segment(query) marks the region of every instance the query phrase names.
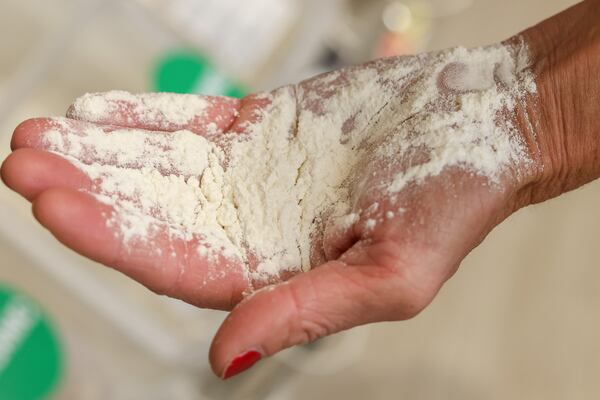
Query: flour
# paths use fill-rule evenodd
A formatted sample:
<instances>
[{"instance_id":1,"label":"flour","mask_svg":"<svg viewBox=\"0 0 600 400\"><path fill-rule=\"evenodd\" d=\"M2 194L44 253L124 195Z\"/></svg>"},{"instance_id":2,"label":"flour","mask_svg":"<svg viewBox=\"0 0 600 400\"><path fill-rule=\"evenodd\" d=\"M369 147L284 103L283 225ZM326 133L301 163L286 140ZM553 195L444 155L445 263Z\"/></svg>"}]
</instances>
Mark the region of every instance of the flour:
<instances>
[{"instance_id":1,"label":"flour","mask_svg":"<svg viewBox=\"0 0 600 400\"><path fill-rule=\"evenodd\" d=\"M95 122L104 122L116 113L135 114L142 122L155 121L162 121L166 124L186 125L197 118L202 118L210 103L205 99L198 96L182 94L175 94L151 93L136 95L123 91L112 91L105 93L92 93L83 95L75 101L70 114L75 118Z\"/></svg>"},{"instance_id":2,"label":"flour","mask_svg":"<svg viewBox=\"0 0 600 400\"><path fill-rule=\"evenodd\" d=\"M165 227L173 238L199 241L198 253L210 261L219 253L246 266L248 280L268 280L286 271L297 272L311 268L311 249L318 232L334 226L341 230L349 229L365 215L364 228L372 232L380 221L368 216L378 211L378 202L363 211L356 206L362 188L368 186L382 197L393 198L406 187L442 173L447 167L458 167L485 178L493 185L510 165L528 163L527 153L512 122L501 117L502 112L510 115L535 89L534 79L528 68L527 49L522 45L514 47L496 46L469 50L460 48L415 57L379 61L362 68L351 68L261 95L269 104L255 114L256 122L244 124L245 134L223 133L216 142L184 130L169 134L124 128L110 130L94 125L74 130L68 120L56 120L55 127L45 135L49 148L74 163L96 182L95 196L115 209L109 222L127 243L147 239ZM122 91L103 94L87 94L75 102L71 115L88 121L105 122L115 113L133 111L150 121L157 118L172 124L184 125L206 113L207 101L198 96L153 94L136 96ZM380 162L387 177L373 187L373 177L365 172ZM382 210L389 221L405 211L399 203L395 210Z\"/></svg>"},{"instance_id":3,"label":"flour","mask_svg":"<svg viewBox=\"0 0 600 400\"><path fill-rule=\"evenodd\" d=\"M505 47L493 47L480 52L461 48L439 54L432 73L421 77L417 90L410 94L398 112L413 117L405 123L404 129L412 133L412 138L408 143L411 148L427 148L428 161L411 167L396 176L389 188L390 192L398 192L411 181L421 181L426 177L440 174L445 167L460 165L467 166L469 170L495 181L505 166L524 162L526 155L524 147L520 141L518 133L510 120L498 121L498 114L503 111L511 113L531 90L533 78L529 73L518 74L519 65ZM438 86L446 87L455 93L447 96L453 101L450 107L441 107L435 112L428 112L427 108L432 106L431 101L439 96ZM397 149L408 144L401 135L395 135L383 150L398 156Z\"/></svg>"}]
</instances>

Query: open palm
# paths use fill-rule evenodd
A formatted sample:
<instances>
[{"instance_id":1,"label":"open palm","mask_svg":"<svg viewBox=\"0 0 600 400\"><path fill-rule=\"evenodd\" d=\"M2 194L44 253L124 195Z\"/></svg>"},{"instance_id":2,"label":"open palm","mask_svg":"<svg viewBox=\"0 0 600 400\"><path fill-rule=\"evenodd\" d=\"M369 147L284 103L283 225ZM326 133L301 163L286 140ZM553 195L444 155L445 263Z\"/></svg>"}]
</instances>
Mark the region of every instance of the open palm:
<instances>
[{"instance_id":1,"label":"open palm","mask_svg":"<svg viewBox=\"0 0 600 400\"><path fill-rule=\"evenodd\" d=\"M186 129L218 143L224 133L244 134L249 123L269 114L269 100L264 96L251 96L242 100L214 97L205 98L211 105L201 113L182 124L165 121L159 109L151 110L135 107L122 100L114 100L110 114L97 118L83 108L71 108L66 119L34 119L26 121L16 128L12 142L13 152L2 165L2 177L6 184L32 202L35 217L63 243L83 255L121 271L156 292L178 298L200 307L233 310L214 339L210 357L215 372L224 378L232 375L263 356L271 355L287 347L306 342L358 325L382 320L401 320L413 317L428 305L443 284L456 270L460 262L486 235L490 230L517 207L520 183L511 169L504 172L493 186L488 179L455 165L420 182L410 182L394 195L383 189L393 184L394 175L414 164L419 157L418 150L409 158L400 157L389 163L378 157L378 149L390 143L370 142L355 164L349 184L351 210L345 216L324 214L312 244L311 263L314 268L308 272L281 276L268 289L253 291L265 283L249 280L242 265L225 257L207 258L197 251L199 241L173 238L161 229L153 231L151 240L125 246L123 236L106 221L115 210L91 196L98 184L66 159L52 152L44 136L48 131L58 131L65 136L82 134L89 125L99 126L106 134L123 127L147 131L146 135L165 134ZM289 91L298 105L298 113L326 114L333 111L320 108L322 99L348 95L349 85L360 71L367 69L378 71L397 67L396 61L388 60L319 77L278 91ZM387 124L371 124L376 115L362 116L366 124L361 130L388 129L391 135L400 125L411 126L384 102L377 110L378 118L387 113ZM393 89L399 98L419 76L417 71L414 79L408 79ZM90 150L83 162L105 163L118 161L94 158L96 153ZM357 107L368 100L356 93L353 101ZM166 168L172 173L178 174L177 164ZM446 103L440 102L436 109L443 110ZM359 130L350 127L347 134Z\"/></svg>"}]
</instances>

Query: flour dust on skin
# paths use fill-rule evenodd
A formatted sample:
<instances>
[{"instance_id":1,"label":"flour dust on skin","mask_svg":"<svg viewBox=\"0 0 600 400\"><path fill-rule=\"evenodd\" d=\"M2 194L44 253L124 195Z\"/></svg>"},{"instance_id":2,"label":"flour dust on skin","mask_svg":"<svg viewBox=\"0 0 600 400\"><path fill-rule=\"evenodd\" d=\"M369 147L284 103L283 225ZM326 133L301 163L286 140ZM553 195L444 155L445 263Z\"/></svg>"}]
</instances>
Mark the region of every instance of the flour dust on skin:
<instances>
[{"instance_id":1,"label":"flour dust on skin","mask_svg":"<svg viewBox=\"0 0 600 400\"><path fill-rule=\"evenodd\" d=\"M245 126L246 134L220 132L218 141L184 130L168 134L134 129L109 129L91 124L83 129L74 129L68 119L54 119L54 127L44 134L49 149L69 160L99 184L93 195L116 210L108 223L119 229L126 243L146 239L155 227L167 224L171 236L185 240L203 237L199 252L206 257L221 255L246 265L248 279L269 281L283 274L307 271L311 266L311 238L319 236L314 231L334 221L341 230L358 222L362 211L353 204L353 190L360 185L358 171L374 159L390 166L402 159L407 167L394 172L391 180L381 188L382 196L393 197L411 183L418 184L450 167L458 167L486 178L492 185L509 165L528 163L527 154L511 121L498 122L500 113L512 111L536 90L524 43L514 47L500 45L473 49L458 48L414 57L382 60L363 66L327 74L295 86L284 87L260 96L269 104L257 112L256 121ZM163 94L134 95L124 92L86 94L75 102L70 114L80 119L99 122L110 121L112 115L133 110L148 121L159 119L163 126L182 125L203 117L210 105L202 96ZM387 211L382 218L391 219L403 211L400 203L396 210ZM368 219L367 228L373 231L382 220ZM415 148L427 156L417 158ZM217 132L213 121L209 131Z\"/></svg>"}]
</instances>

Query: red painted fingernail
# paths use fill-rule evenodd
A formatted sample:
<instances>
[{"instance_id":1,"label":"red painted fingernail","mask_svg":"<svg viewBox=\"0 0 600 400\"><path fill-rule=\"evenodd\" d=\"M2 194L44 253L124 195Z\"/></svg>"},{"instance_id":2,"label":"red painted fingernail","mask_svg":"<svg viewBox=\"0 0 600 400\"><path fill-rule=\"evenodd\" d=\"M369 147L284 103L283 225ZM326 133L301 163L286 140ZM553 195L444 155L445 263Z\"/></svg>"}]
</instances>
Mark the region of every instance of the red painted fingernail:
<instances>
[{"instance_id":1,"label":"red painted fingernail","mask_svg":"<svg viewBox=\"0 0 600 400\"><path fill-rule=\"evenodd\" d=\"M250 350L239 355L234 358L229 364L222 375L223 379L227 379L240 373L250 368L263 357L259 352L254 350Z\"/></svg>"}]
</instances>

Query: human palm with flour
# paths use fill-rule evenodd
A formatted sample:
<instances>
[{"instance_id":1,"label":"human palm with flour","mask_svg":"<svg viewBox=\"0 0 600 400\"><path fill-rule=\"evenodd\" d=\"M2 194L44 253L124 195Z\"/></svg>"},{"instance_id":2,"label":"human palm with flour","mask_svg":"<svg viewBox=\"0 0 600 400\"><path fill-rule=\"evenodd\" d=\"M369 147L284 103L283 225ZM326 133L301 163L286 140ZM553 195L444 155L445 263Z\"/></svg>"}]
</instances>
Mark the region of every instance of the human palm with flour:
<instances>
[{"instance_id":1,"label":"human palm with flour","mask_svg":"<svg viewBox=\"0 0 600 400\"><path fill-rule=\"evenodd\" d=\"M241 99L162 94L133 95L122 91L88 95L76 100L65 117L27 120L14 130L13 151L1 168L5 183L31 201L36 218L62 242L82 254L125 273L155 291L203 307L232 310L214 340L210 357L215 373L226 378L283 349L365 323L409 319L425 308L467 255L500 222L523 206L549 199L597 178L600 173L597 113L600 96L600 77L593 72L600 63L600 1L588 0L499 45L469 50L460 48L411 57L386 59L326 74L301 83Z\"/></svg>"}]
</instances>

